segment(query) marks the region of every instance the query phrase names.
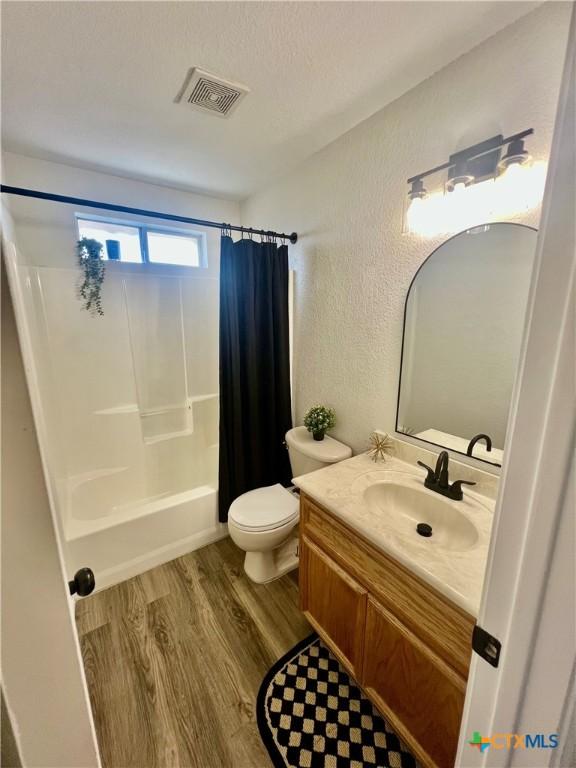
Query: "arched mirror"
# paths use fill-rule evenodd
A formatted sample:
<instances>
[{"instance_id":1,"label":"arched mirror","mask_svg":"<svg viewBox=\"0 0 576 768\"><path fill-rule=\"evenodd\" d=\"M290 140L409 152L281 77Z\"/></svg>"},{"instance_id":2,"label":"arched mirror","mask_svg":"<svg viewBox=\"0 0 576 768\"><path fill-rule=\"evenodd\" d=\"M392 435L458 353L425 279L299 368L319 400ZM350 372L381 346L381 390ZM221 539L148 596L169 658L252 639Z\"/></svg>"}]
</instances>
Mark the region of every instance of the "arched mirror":
<instances>
[{"instance_id":1,"label":"arched mirror","mask_svg":"<svg viewBox=\"0 0 576 768\"><path fill-rule=\"evenodd\" d=\"M398 432L495 464L501 464L512 389L519 355L537 234L533 228L512 223L495 223L470 229L447 240L428 257L416 274L409 289L405 306L402 357L396 428Z\"/></svg>"}]
</instances>

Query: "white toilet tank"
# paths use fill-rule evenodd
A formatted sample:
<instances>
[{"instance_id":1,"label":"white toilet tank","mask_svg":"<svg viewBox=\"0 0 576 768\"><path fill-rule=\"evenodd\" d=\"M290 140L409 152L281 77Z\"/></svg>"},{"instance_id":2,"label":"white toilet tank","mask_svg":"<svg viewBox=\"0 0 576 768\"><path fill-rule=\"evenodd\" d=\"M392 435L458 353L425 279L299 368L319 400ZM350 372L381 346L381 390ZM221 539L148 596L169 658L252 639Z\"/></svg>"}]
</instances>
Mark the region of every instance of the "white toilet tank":
<instances>
[{"instance_id":1,"label":"white toilet tank","mask_svg":"<svg viewBox=\"0 0 576 768\"><path fill-rule=\"evenodd\" d=\"M315 471L348 458L353 454L350 447L328 436L321 441L316 441L303 425L289 430L285 436L288 447L292 472L292 476L295 477Z\"/></svg>"}]
</instances>

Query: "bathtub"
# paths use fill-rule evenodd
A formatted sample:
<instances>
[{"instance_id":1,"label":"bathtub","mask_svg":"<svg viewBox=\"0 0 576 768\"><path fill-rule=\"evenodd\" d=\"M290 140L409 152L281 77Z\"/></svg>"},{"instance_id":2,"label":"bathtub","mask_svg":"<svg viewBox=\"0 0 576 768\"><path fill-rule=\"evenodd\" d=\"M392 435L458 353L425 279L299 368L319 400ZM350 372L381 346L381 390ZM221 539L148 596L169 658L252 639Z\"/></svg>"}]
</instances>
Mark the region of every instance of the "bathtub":
<instances>
[{"instance_id":1,"label":"bathtub","mask_svg":"<svg viewBox=\"0 0 576 768\"><path fill-rule=\"evenodd\" d=\"M222 538L228 535L227 526L218 522L217 489L207 485L179 493L162 495L116 506L102 512L106 507L99 502L98 487L104 480L107 486L115 481L114 472L72 480L68 488L68 512L64 529L68 564L72 571L85 566L91 567L95 575L97 591L118 583ZM91 504L79 504L80 499L91 496Z\"/></svg>"}]
</instances>

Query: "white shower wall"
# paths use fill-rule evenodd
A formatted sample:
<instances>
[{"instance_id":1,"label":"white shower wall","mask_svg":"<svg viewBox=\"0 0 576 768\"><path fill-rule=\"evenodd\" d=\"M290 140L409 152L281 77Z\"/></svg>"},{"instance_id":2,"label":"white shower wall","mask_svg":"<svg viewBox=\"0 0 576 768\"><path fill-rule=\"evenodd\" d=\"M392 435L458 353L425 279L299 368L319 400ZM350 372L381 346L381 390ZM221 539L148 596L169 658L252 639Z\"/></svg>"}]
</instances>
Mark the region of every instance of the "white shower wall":
<instances>
[{"instance_id":1,"label":"white shower wall","mask_svg":"<svg viewBox=\"0 0 576 768\"><path fill-rule=\"evenodd\" d=\"M62 532L64 553L70 577L78 567L91 566L100 589L227 534L217 520L219 231L206 229L208 267L185 269L168 266L107 263L103 292L104 316L90 316L77 298L78 273L74 258L76 235L74 223L75 210L71 206L14 198L9 201L15 222L15 247L8 250L9 273L32 366L30 381L38 405L40 442ZM236 204L216 200L212 211L194 205L201 197L180 193L180 206L174 204L174 191L24 158L6 183L179 213L232 221L237 220ZM32 178L39 170L50 171L49 178ZM91 192L95 176L99 192ZM183 199L191 198L184 212ZM150 196L145 203L142 187Z\"/></svg>"},{"instance_id":2,"label":"white shower wall","mask_svg":"<svg viewBox=\"0 0 576 768\"><path fill-rule=\"evenodd\" d=\"M42 314L38 327L47 350L49 370L45 372L47 387L53 391L51 402L58 412L61 459L67 488L65 510L74 518L90 519L112 513L110 509L130 502L216 483L218 376L218 282L213 278L195 278L149 275L114 274L113 265L109 265L104 294L105 315L97 318L82 310L75 293L78 273L73 269L21 267L32 292L31 302ZM73 503L79 489L90 482L111 485L110 504L90 504L90 497L78 508ZM200 352L194 347L194 330L199 327L213 341ZM187 371L202 368L206 390L199 391L188 378ZM199 294L205 299L201 304L194 300Z\"/></svg>"},{"instance_id":3,"label":"white shower wall","mask_svg":"<svg viewBox=\"0 0 576 768\"><path fill-rule=\"evenodd\" d=\"M151 555L156 563L224 534L217 521L218 403L218 281L211 277L130 274L109 264L105 282L103 317L93 317L82 309L76 296L77 270L12 264L11 270L23 300L46 431L46 463L51 474L71 571L88 564L99 574L99 586L105 585L148 566ZM200 334L203 344L194 344Z\"/></svg>"}]
</instances>

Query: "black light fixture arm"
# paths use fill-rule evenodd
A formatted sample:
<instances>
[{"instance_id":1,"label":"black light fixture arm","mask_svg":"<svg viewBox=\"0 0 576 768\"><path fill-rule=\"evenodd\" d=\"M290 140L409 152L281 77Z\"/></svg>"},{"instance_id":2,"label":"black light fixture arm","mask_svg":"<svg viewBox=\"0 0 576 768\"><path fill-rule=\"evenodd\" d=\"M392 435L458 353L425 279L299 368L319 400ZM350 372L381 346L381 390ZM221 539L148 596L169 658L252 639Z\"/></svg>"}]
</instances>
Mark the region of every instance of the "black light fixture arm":
<instances>
[{"instance_id":1,"label":"black light fixture arm","mask_svg":"<svg viewBox=\"0 0 576 768\"><path fill-rule=\"evenodd\" d=\"M282 233L238 225L233 225L207 220L194 218L130 207L92 200L60 195L1 184L0 192L4 193L80 206L129 214L129 215L150 217L170 221L239 232L249 234L255 234L264 237L275 238L287 240L294 245L299 238L296 232L289 234Z\"/></svg>"},{"instance_id":2,"label":"black light fixture arm","mask_svg":"<svg viewBox=\"0 0 576 768\"><path fill-rule=\"evenodd\" d=\"M460 151L451 155L448 161L426 171L418 174L407 179L407 184L412 184L440 171L448 169L455 165L456 162L477 157L485 153L494 151L496 149L520 140L534 133L532 128L505 138L501 134L493 137L485 141Z\"/></svg>"}]
</instances>

